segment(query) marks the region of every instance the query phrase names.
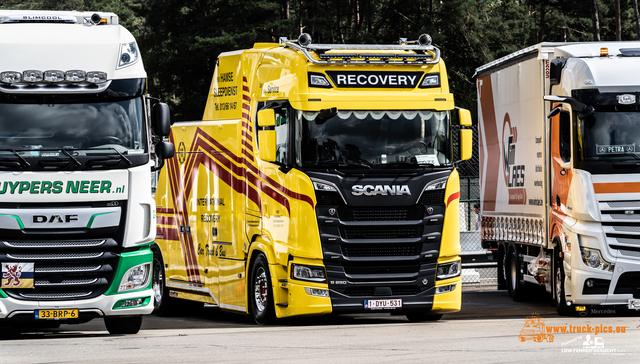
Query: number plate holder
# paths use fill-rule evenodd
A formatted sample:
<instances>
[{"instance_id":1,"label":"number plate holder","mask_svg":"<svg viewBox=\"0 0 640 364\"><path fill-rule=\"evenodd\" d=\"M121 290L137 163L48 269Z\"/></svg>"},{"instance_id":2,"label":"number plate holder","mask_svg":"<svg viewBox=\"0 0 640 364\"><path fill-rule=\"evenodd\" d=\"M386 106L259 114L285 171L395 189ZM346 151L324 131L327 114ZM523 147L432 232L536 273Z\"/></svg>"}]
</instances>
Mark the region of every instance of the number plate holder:
<instances>
[{"instance_id":1,"label":"number plate holder","mask_svg":"<svg viewBox=\"0 0 640 364\"><path fill-rule=\"evenodd\" d=\"M364 300L364 308L368 310L376 310L391 309L395 309L402 308L402 299L385 299L381 300Z\"/></svg>"},{"instance_id":2,"label":"number plate holder","mask_svg":"<svg viewBox=\"0 0 640 364\"><path fill-rule=\"evenodd\" d=\"M44 309L42 310L35 310L35 319L42 320L56 320L75 319L79 318L79 309Z\"/></svg>"}]
</instances>

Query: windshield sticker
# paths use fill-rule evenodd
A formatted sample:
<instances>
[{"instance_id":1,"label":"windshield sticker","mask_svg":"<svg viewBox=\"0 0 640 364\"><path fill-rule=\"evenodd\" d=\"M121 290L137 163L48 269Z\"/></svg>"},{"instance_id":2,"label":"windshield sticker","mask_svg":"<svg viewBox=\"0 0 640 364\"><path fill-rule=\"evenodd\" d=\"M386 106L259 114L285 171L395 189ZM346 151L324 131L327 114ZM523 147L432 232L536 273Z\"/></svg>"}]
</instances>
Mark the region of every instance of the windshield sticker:
<instances>
[{"instance_id":1,"label":"windshield sticker","mask_svg":"<svg viewBox=\"0 0 640 364\"><path fill-rule=\"evenodd\" d=\"M617 145L600 145L596 144L596 154L609 154L632 153L636 153L635 144Z\"/></svg>"},{"instance_id":2,"label":"windshield sticker","mask_svg":"<svg viewBox=\"0 0 640 364\"><path fill-rule=\"evenodd\" d=\"M439 163L437 158L436 155L416 155L415 157L418 164L432 164L435 166L439 166Z\"/></svg>"}]
</instances>

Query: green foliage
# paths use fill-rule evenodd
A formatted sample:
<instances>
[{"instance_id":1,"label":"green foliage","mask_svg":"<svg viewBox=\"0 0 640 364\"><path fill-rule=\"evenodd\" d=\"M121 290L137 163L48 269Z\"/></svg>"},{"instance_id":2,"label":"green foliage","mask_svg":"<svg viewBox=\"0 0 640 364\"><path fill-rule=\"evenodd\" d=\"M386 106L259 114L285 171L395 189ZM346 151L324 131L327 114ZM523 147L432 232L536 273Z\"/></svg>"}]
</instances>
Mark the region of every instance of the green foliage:
<instances>
[{"instance_id":1,"label":"green foliage","mask_svg":"<svg viewBox=\"0 0 640 364\"><path fill-rule=\"evenodd\" d=\"M0 0L0 9L24 9L108 11L118 14L121 24L131 31L138 40L149 77L149 92L170 103L174 120L196 120L201 118L217 57L221 52L250 48L256 42L276 42L282 36L294 39L302 32L310 33L315 43L363 43L386 44L397 42L400 37L412 39L423 33L430 34L446 62L452 91L458 105L475 111L476 94L473 76L476 67L523 48L540 42L593 41L592 0L259 0ZM613 0L597 0L601 40L615 40L615 13ZM622 40L635 40L638 36L632 0L621 0Z\"/></svg>"}]
</instances>

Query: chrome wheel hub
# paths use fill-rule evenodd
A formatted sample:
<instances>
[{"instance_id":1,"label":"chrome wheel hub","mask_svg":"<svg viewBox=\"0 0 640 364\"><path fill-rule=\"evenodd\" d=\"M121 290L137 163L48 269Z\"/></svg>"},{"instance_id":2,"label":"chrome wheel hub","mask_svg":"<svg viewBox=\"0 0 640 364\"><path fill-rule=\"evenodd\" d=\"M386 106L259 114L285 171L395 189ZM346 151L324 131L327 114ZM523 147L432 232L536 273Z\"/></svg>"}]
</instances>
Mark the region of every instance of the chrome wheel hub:
<instances>
[{"instance_id":1,"label":"chrome wheel hub","mask_svg":"<svg viewBox=\"0 0 640 364\"><path fill-rule=\"evenodd\" d=\"M260 267L257 272L254 284L254 298L257 310L260 312L264 311L266 309L268 297L268 285L266 273L264 269Z\"/></svg>"}]
</instances>

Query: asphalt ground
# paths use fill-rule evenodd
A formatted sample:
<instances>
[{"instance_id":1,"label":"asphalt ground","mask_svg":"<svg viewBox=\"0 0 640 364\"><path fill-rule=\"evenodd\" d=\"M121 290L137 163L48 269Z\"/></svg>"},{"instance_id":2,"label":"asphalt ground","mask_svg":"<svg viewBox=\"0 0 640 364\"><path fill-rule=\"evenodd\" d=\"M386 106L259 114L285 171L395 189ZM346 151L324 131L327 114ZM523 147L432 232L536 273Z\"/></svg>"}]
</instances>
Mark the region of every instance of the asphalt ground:
<instances>
[{"instance_id":1,"label":"asphalt ground","mask_svg":"<svg viewBox=\"0 0 640 364\"><path fill-rule=\"evenodd\" d=\"M640 316L636 313L599 314L586 317L559 317L546 294L535 294L526 302L513 302L506 291L463 291L461 312L446 314L439 322L410 323L405 316L395 316L382 313L341 315L299 319L280 320L274 325L258 326L249 322L244 316L225 312L208 305L200 313L189 316L162 318L151 316L145 317L142 329L137 335L108 335L101 319L78 325L65 325L52 329L25 330L19 334L7 328L0 328L0 364L37 363L74 363L99 362L137 363L150 361L156 363L243 363L252 361L287 363L386 363L400 361L404 363L444 362L501 363L567 362L596 363L611 361L618 363L640 363ZM574 332L522 336L527 324L527 316L538 314L547 326L572 328L605 326L624 327L624 333L589 334Z\"/></svg>"}]
</instances>

